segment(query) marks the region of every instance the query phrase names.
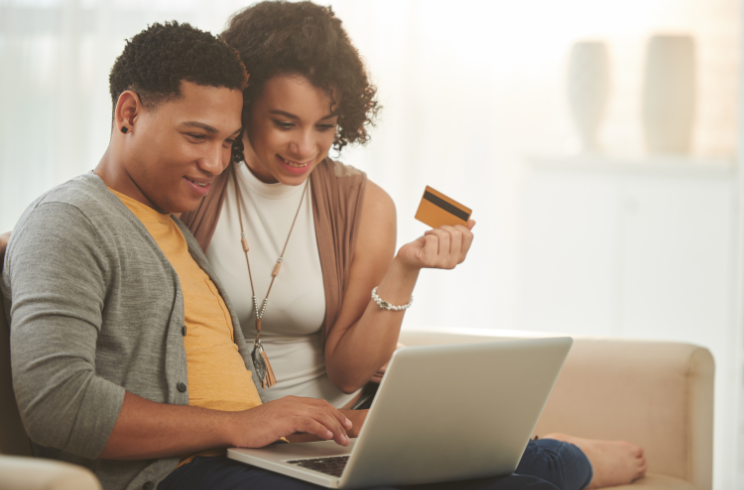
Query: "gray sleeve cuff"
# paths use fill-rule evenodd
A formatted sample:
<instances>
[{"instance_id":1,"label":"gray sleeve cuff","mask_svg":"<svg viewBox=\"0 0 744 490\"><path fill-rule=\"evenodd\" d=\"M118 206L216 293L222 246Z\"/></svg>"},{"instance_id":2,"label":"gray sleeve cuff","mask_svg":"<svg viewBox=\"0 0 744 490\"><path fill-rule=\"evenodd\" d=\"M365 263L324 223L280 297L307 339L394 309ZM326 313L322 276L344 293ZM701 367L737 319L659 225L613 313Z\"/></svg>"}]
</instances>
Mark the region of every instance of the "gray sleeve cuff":
<instances>
[{"instance_id":1,"label":"gray sleeve cuff","mask_svg":"<svg viewBox=\"0 0 744 490\"><path fill-rule=\"evenodd\" d=\"M124 402L125 388L94 375L90 380L82 400L67 443L62 449L67 452L73 453L91 459L97 459L103 450L117 420Z\"/></svg>"}]
</instances>

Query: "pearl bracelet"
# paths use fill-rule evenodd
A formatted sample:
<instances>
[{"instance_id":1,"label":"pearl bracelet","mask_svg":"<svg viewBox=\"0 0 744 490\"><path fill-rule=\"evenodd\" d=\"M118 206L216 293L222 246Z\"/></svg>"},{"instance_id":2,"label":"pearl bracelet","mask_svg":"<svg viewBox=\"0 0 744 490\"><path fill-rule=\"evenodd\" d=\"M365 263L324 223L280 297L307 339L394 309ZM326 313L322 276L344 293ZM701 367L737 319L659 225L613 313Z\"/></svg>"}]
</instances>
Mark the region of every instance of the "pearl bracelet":
<instances>
[{"instance_id":1,"label":"pearl bracelet","mask_svg":"<svg viewBox=\"0 0 744 490\"><path fill-rule=\"evenodd\" d=\"M405 305L395 306L386 301L381 298L376 294L378 287L375 287L372 291L371 295L371 299L375 301L375 302L381 310L388 310L399 311L408 309L412 304L413 300L413 296L411 296L410 301Z\"/></svg>"}]
</instances>

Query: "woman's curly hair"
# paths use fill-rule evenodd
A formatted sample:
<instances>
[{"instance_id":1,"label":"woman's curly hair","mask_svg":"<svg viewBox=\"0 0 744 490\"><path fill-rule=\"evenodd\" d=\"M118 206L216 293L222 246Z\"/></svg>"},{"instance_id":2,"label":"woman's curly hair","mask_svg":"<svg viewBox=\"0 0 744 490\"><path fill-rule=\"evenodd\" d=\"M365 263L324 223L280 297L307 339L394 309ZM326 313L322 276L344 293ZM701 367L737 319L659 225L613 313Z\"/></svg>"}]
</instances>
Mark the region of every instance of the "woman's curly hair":
<instances>
[{"instance_id":1,"label":"woman's curly hair","mask_svg":"<svg viewBox=\"0 0 744 490\"><path fill-rule=\"evenodd\" d=\"M244 91L243 126L247 126L251 104L261 95L265 82L279 74L298 74L304 76L314 85L325 90L331 98L331 110L338 115L338 128L333 145L337 152L350 143L366 143L370 138L366 128L372 124L380 106L375 97L377 88L370 83L363 63L331 7L320 6L308 1L293 3L282 1L266 1L248 7L235 13L229 20L226 29L221 35L222 40L237 49L250 75L249 85ZM340 92L340 103L333 100L333 90ZM237 152L242 153L242 148L236 148Z\"/></svg>"}]
</instances>

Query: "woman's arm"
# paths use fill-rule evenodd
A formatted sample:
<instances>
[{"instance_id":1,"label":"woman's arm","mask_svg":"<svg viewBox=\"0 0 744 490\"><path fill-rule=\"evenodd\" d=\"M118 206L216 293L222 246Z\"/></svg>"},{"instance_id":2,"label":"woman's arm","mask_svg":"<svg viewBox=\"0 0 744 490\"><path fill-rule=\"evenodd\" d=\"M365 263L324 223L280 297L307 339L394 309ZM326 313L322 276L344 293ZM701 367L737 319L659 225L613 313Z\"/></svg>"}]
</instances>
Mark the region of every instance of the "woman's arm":
<instances>
[{"instance_id":1,"label":"woman's arm","mask_svg":"<svg viewBox=\"0 0 744 490\"><path fill-rule=\"evenodd\" d=\"M383 365L389 360L397 344L404 311L380 310L370 297L372 289L378 285L378 296L395 305L405 304L409 301L421 268L453 268L464 260L473 238L469 229L463 226L445 226L429 231L418 239L405 245L394 256L396 239L396 220L394 202L381 188L370 181L365 194L354 258L350 269L348 285L338 318L330 330L325 347L326 366L330 380L343 391L350 393L362 386Z\"/></svg>"}]
</instances>

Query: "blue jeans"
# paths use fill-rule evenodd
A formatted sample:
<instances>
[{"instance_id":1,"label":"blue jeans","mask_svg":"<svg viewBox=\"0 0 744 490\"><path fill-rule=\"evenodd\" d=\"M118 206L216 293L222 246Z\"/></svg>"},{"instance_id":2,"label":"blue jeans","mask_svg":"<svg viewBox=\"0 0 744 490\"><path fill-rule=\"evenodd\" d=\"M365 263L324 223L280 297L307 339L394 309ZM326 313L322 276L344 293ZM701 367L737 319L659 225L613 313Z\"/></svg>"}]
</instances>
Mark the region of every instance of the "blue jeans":
<instances>
[{"instance_id":1,"label":"blue jeans","mask_svg":"<svg viewBox=\"0 0 744 490\"><path fill-rule=\"evenodd\" d=\"M593 475L593 470L591 464L585 454L575 445L551 439L541 439L534 441L530 441L517 468L516 473L533 476L552 483L561 490L578 490L586 488L591 482Z\"/></svg>"},{"instance_id":2,"label":"blue jeans","mask_svg":"<svg viewBox=\"0 0 744 490\"><path fill-rule=\"evenodd\" d=\"M592 476L591 466L583 453L573 445L547 439L529 442L516 474L503 477L403 487L407 490L580 490L590 483ZM159 484L158 490L235 490L240 489L263 490L315 490L321 487L234 461L222 456L216 457L196 457L194 461L175 470ZM391 487L378 487L373 490L395 490Z\"/></svg>"}]
</instances>

